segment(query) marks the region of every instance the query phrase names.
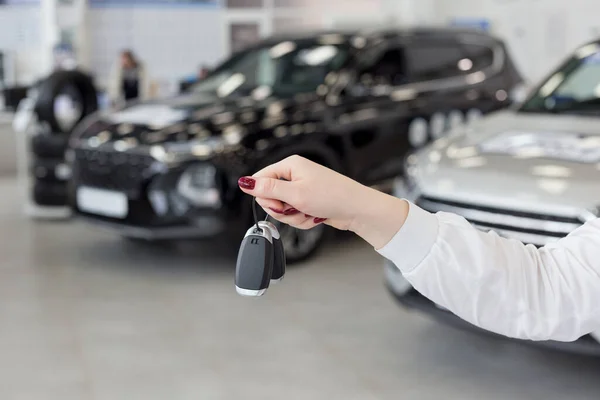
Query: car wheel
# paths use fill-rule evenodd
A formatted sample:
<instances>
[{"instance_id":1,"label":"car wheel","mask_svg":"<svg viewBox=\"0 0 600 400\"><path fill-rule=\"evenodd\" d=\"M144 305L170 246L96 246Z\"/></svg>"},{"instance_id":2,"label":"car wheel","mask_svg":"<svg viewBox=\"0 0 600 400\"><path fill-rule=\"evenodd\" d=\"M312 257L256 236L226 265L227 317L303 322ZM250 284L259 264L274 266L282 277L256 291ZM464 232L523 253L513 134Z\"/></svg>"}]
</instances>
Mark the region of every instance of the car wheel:
<instances>
[{"instance_id":1,"label":"car wheel","mask_svg":"<svg viewBox=\"0 0 600 400\"><path fill-rule=\"evenodd\" d=\"M62 206L66 206L68 202L67 187L65 183L49 183L40 181L36 181L33 190L33 199L35 203L40 206L48 206L53 207Z\"/></svg>"},{"instance_id":2,"label":"car wheel","mask_svg":"<svg viewBox=\"0 0 600 400\"><path fill-rule=\"evenodd\" d=\"M283 224L275 222L280 232L282 242L285 250L286 258L286 263L291 264L296 263L307 259L316 253L324 241L327 229L327 226L322 224L308 230L302 230Z\"/></svg>"},{"instance_id":3,"label":"car wheel","mask_svg":"<svg viewBox=\"0 0 600 400\"><path fill-rule=\"evenodd\" d=\"M54 73L40 83L38 90L38 97L35 108L39 121L48 123L54 133L70 133L77 124L84 118L98 109L97 92L91 77L83 72L75 70L59 71Z\"/></svg>"},{"instance_id":4,"label":"car wheel","mask_svg":"<svg viewBox=\"0 0 600 400\"><path fill-rule=\"evenodd\" d=\"M68 146L69 136L64 135L37 134L31 138L31 149L34 155L38 157L51 158L64 158L64 156Z\"/></svg>"}]
</instances>

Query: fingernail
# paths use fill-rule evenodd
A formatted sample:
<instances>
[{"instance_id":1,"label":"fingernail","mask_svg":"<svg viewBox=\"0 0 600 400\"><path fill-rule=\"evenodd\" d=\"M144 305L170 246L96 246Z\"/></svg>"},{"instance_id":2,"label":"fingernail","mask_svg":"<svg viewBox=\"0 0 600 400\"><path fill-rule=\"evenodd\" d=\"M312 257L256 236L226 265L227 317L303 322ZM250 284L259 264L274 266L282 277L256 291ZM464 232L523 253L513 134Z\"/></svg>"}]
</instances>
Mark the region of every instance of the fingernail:
<instances>
[{"instance_id":1,"label":"fingernail","mask_svg":"<svg viewBox=\"0 0 600 400\"><path fill-rule=\"evenodd\" d=\"M314 221L315 224L320 224L326 221L328 219L326 218L315 218Z\"/></svg>"},{"instance_id":2,"label":"fingernail","mask_svg":"<svg viewBox=\"0 0 600 400\"><path fill-rule=\"evenodd\" d=\"M273 212L279 214L283 214L285 213L281 210L276 209L272 208L268 208Z\"/></svg>"},{"instance_id":3,"label":"fingernail","mask_svg":"<svg viewBox=\"0 0 600 400\"><path fill-rule=\"evenodd\" d=\"M242 188L248 190L252 190L255 188L256 180L250 177L243 177L238 180L238 185Z\"/></svg>"},{"instance_id":4,"label":"fingernail","mask_svg":"<svg viewBox=\"0 0 600 400\"><path fill-rule=\"evenodd\" d=\"M300 212L294 208L291 208L284 211L283 214L287 216L294 215Z\"/></svg>"}]
</instances>

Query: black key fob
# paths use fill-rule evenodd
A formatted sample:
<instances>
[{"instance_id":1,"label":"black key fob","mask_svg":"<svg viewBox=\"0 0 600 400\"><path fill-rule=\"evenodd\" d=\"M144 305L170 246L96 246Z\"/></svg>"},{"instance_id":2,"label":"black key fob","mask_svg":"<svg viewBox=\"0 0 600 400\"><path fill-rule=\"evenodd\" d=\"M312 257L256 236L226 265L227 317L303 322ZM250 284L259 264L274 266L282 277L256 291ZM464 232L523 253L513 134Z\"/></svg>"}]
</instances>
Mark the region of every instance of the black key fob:
<instances>
[{"instance_id":1,"label":"black key fob","mask_svg":"<svg viewBox=\"0 0 600 400\"><path fill-rule=\"evenodd\" d=\"M258 223L261 228L270 230L273 239L274 253L274 257L273 268L271 278L271 283L280 282L284 278L286 270L286 261L285 252L283 244L281 240L280 234L277 228L273 223L266 221L262 221Z\"/></svg>"},{"instance_id":2,"label":"black key fob","mask_svg":"<svg viewBox=\"0 0 600 400\"><path fill-rule=\"evenodd\" d=\"M236 290L239 295L255 297L261 296L265 293L269 286L273 267L274 255L274 251L273 240L270 229L259 228L255 225L247 231L242 243L238 255L235 280Z\"/></svg>"}]
</instances>

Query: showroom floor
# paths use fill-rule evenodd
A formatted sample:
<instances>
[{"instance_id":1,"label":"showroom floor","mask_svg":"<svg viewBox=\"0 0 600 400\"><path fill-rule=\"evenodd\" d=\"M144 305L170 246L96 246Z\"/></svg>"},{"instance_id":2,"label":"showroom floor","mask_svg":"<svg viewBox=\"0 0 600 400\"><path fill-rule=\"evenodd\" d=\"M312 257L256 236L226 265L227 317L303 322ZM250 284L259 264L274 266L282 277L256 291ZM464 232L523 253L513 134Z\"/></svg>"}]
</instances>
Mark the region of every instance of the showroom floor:
<instances>
[{"instance_id":1,"label":"showroom floor","mask_svg":"<svg viewBox=\"0 0 600 400\"><path fill-rule=\"evenodd\" d=\"M13 179L0 180L1 203L0 222L0 400L138 400L239 399L461 399L597 399L600 392L600 360L556 354L456 330L399 309L382 288L381 258L363 243L348 236L329 245L313 262L292 268L284 282L259 300L238 297L232 285L236 246L206 242L174 248L152 248L123 243L113 235L76 223L35 223L22 216Z\"/></svg>"}]
</instances>

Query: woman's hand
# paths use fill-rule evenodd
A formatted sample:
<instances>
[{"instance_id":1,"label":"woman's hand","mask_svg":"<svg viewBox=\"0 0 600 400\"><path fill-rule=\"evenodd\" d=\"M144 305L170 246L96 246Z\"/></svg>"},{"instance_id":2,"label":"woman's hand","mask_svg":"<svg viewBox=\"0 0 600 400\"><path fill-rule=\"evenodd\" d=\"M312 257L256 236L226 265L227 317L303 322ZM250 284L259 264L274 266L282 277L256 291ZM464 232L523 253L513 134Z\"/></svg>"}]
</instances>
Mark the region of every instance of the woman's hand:
<instances>
[{"instance_id":1,"label":"woman's hand","mask_svg":"<svg viewBox=\"0 0 600 400\"><path fill-rule=\"evenodd\" d=\"M341 174L299 156L291 156L260 171L251 177L239 178L240 189L256 198L259 205L272 217L282 222L301 229L309 229L320 223L325 223L338 229L354 231L378 249L388 243L405 221L409 206L406 202L362 185Z\"/></svg>"}]
</instances>

